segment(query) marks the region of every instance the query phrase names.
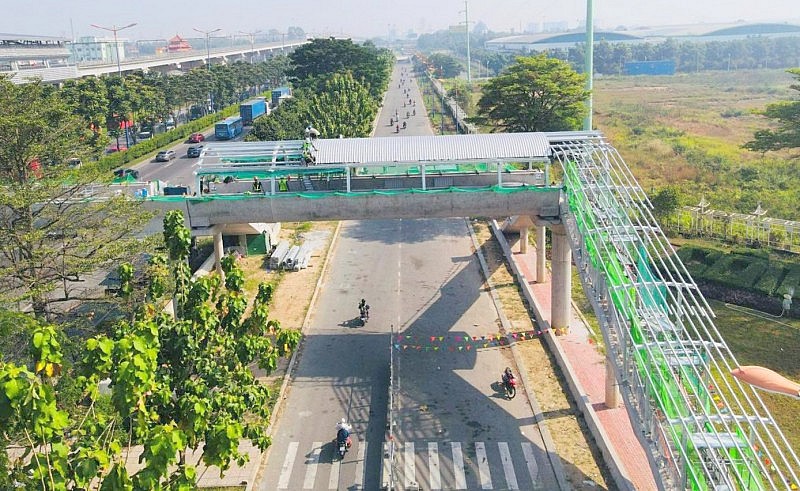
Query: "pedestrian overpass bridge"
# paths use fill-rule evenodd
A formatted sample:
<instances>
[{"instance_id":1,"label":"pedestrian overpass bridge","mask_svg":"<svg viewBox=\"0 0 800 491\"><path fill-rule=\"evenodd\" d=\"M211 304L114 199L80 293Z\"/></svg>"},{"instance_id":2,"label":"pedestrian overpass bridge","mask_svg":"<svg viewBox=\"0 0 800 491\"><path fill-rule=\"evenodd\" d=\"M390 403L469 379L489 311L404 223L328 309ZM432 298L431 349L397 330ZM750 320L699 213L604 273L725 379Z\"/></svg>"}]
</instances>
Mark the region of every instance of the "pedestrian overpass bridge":
<instances>
[{"instance_id":1,"label":"pedestrian overpass bridge","mask_svg":"<svg viewBox=\"0 0 800 491\"><path fill-rule=\"evenodd\" d=\"M567 328L570 314L571 267L574 263L599 320L607 352L607 372L612 375L661 489L723 490L792 489L799 484L800 461L754 388L729 375L739 364L713 323L714 314L652 215L652 205L617 151L597 132L566 132L323 140L313 141L314 164L307 164L303 141L212 144L205 149L197 169L194 196L147 198L150 208L183 210L194 228L220 229L230 224L255 222L475 216L503 218L527 240L528 227L536 227L538 263L544 265L545 226L552 230L552 328ZM254 177L262 182L261 192L250 192ZM221 252L221 233L217 233L217 253Z\"/></svg>"}]
</instances>

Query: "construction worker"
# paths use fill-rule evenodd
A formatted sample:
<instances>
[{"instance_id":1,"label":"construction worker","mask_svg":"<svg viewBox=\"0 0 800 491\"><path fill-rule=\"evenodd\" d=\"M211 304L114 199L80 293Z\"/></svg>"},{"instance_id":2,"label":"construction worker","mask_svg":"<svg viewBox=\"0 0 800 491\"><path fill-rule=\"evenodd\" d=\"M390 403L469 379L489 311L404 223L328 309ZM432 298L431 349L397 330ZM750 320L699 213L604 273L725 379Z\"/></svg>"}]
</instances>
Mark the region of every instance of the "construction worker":
<instances>
[{"instance_id":1,"label":"construction worker","mask_svg":"<svg viewBox=\"0 0 800 491\"><path fill-rule=\"evenodd\" d=\"M285 176L284 176L280 178L279 183L279 191L282 192L287 192L288 190L288 184L287 180Z\"/></svg>"},{"instance_id":2,"label":"construction worker","mask_svg":"<svg viewBox=\"0 0 800 491\"><path fill-rule=\"evenodd\" d=\"M256 193L260 193L263 192L262 186L260 181L259 181L257 177L254 177L254 178L252 186L252 192Z\"/></svg>"}]
</instances>

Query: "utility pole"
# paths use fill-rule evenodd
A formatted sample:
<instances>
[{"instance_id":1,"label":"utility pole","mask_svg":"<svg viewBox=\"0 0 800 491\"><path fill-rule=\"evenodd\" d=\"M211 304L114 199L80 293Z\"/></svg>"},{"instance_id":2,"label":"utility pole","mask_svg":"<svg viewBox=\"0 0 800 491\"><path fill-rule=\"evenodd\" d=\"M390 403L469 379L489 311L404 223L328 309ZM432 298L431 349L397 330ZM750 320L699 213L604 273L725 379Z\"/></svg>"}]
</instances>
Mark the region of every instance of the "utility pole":
<instances>
[{"instance_id":1,"label":"utility pole","mask_svg":"<svg viewBox=\"0 0 800 491\"><path fill-rule=\"evenodd\" d=\"M213 94L213 83L211 71L210 60L210 35L221 30L221 28L217 28L212 30L206 31L201 30L196 28L192 28L197 32L204 34L206 42L207 56L207 69L209 76L210 81L209 94L209 99L210 111L214 113Z\"/></svg>"},{"instance_id":2,"label":"utility pole","mask_svg":"<svg viewBox=\"0 0 800 491\"><path fill-rule=\"evenodd\" d=\"M93 27L111 32L113 32L116 57L116 61L118 73L124 91L124 83L122 83L120 56L119 46L117 33L123 30L137 25L137 23L132 23L122 27L117 27L114 25L111 27L105 27L94 24L90 24ZM126 148L130 148L130 142L128 132L128 126L127 115L125 115L125 132ZM119 142L117 142L117 150L119 150Z\"/></svg>"},{"instance_id":3,"label":"utility pole","mask_svg":"<svg viewBox=\"0 0 800 491\"><path fill-rule=\"evenodd\" d=\"M587 77L587 81L586 88L589 93L586 103L587 111L587 115L584 120L583 129L586 131L592 131L592 125L593 99L592 93L593 85L593 0L587 0L586 29L586 47L585 70Z\"/></svg>"},{"instance_id":4,"label":"utility pole","mask_svg":"<svg viewBox=\"0 0 800 491\"><path fill-rule=\"evenodd\" d=\"M467 61L467 81L469 86L471 86L471 62L470 39L469 19L468 6L468 0L464 0L465 8L463 12L465 15L465 27L466 39Z\"/></svg>"}]
</instances>

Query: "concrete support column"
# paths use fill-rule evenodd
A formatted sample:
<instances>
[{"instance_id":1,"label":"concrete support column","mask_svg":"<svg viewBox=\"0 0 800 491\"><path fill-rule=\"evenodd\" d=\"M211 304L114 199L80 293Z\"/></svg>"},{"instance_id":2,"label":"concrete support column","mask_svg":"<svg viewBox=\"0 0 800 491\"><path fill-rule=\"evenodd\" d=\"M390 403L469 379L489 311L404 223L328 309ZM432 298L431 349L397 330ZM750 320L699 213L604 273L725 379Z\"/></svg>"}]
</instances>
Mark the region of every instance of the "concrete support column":
<instances>
[{"instance_id":1,"label":"concrete support column","mask_svg":"<svg viewBox=\"0 0 800 491\"><path fill-rule=\"evenodd\" d=\"M222 276L223 274L221 266L221 260L224 254L223 240L221 231L219 231L214 233L214 254L215 260L214 262L217 273Z\"/></svg>"},{"instance_id":2,"label":"concrete support column","mask_svg":"<svg viewBox=\"0 0 800 491\"><path fill-rule=\"evenodd\" d=\"M247 236L244 234L242 234L238 236L239 247L241 248L243 252L243 256L247 256Z\"/></svg>"},{"instance_id":3,"label":"concrete support column","mask_svg":"<svg viewBox=\"0 0 800 491\"><path fill-rule=\"evenodd\" d=\"M552 272L551 295L551 328L555 329L556 334L567 334L571 317L571 250L569 246L568 238L562 225L551 227L552 235L552 255L551 264Z\"/></svg>"},{"instance_id":4,"label":"concrete support column","mask_svg":"<svg viewBox=\"0 0 800 491\"><path fill-rule=\"evenodd\" d=\"M536 283L544 283L546 280L546 229L544 225L536 225Z\"/></svg>"},{"instance_id":5,"label":"concrete support column","mask_svg":"<svg viewBox=\"0 0 800 491\"><path fill-rule=\"evenodd\" d=\"M529 227L522 227L519 232L520 242L520 253L526 254L528 249L528 235Z\"/></svg>"},{"instance_id":6,"label":"concrete support column","mask_svg":"<svg viewBox=\"0 0 800 491\"><path fill-rule=\"evenodd\" d=\"M608 408L618 408L620 396L614 370L613 361L608 355L605 360L605 403Z\"/></svg>"}]
</instances>

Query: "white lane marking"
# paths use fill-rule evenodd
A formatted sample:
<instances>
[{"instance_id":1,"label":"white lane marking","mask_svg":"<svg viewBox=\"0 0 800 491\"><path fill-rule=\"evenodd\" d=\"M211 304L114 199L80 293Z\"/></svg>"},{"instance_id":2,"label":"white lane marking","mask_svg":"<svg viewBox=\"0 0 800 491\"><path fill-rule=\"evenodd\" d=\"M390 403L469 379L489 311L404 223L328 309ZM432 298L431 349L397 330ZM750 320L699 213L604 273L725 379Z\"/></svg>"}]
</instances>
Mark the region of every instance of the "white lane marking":
<instances>
[{"instance_id":1,"label":"white lane marking","mask_svg":"<svg viewBox=\"0 0 800 491\"><path fill-rule=\"evenodd\" d=\"M462 449L460 442L451 442L451 446L453 461L453 468L455 483L455 489L467 489L466 482Z\"/></svg>"},{"instance_id":2,"label":"white lane marking","mask_svg":"<svg viewBox=\"0 0 800 491\"><path fill-rule=\"evenodd\" d=\"M536 459L533 451L532 444L528 442L522 442L522 448L526 463L529 474L531 478L531 481L534 486L538 486L538 467Z\"/></svg>"},{"instance_id":3,"label":"white lane marking","mask_svg":"<svg viewBox=\"0 0 800 491\"><path fill-rule=\"evenodd\" d=\"M441 489L441 481L440 464L438 450L438 444L435 442L428 442L428 450L429 472L430 474L429 479L430 489L435 490Z\"/></svg>"},{"instance_id":4,"label":"white lane marking","mask_svg":"<svg viewBox=\"0 0 800 491\"><path fill-rule=\"evenodd\" d=\"M313 489L321 451L321 448L324 442L313 442L313 450L307 462L307 469L303 485L303 489Z\"/></svg>"},{"instance_id":5,"label":"white lane marking","mask_svg":"<svg viewBox=\"0 0 800 491\"><path fill-rule=\"evenodd\" d=\"M484 442L475 442L476 452L476 458L479 469L480 480L482 489L493 489L490 471Z\"/></svg>"},{"instance_id":6,"label":"white lane marking","mask_svg":"<svg viewBox=\"0 0 800 491\"><path fill-rule=\"evenodd\" d=\"M291 442L288 447L284 462L282 466L278 484L278 489L288 489L291 473L299 446L299 442Z\"/></svg>"},{"instance_id":7,"label":"white lane marking","mask_svg":"<svg viewBox=\"0 0 800 491\"><path fill-rule=\"evenodd\" d=\"M519 488L518 482L515 473L513 463L510 452L509 447L507 442L498 442L498 446L505 476L509 490L518 490Z\"/></svg>"},{"instance_id":8,"label":"white lane marking","mask_svg":"<svg viewBox=\"0 0 800 491\"><path fill-rule=\"evenodd\" d=\"M408 488L416 486L415 450L415 444L412 442L406 442L404 448L404 473L405 487Z\"/></svg>"},{"instance_id":9,"label":"white lane marking","mask_svg":"<svg viewBox=\"0 0 800 491\"><path fill-rule=\"evenodd\" d=\"M362 490L365 476L365 458L366 452L367 442L363 440L358 441L357 457L355 475L355 479L354 486L355 490Z\"/></svg>"},{"instance_id":10,"label":"white lane marking","mask_svg":"<svg viewBox=\"0 0 800 491\"><path fill-rule=\"evenodd\" d=\"M342 459L338 459L338 449L334 455L334 459L331 466L331 472L330 472L328 489L338 489L339 483L339 478Z\"/></svg>"}]
</instances>

